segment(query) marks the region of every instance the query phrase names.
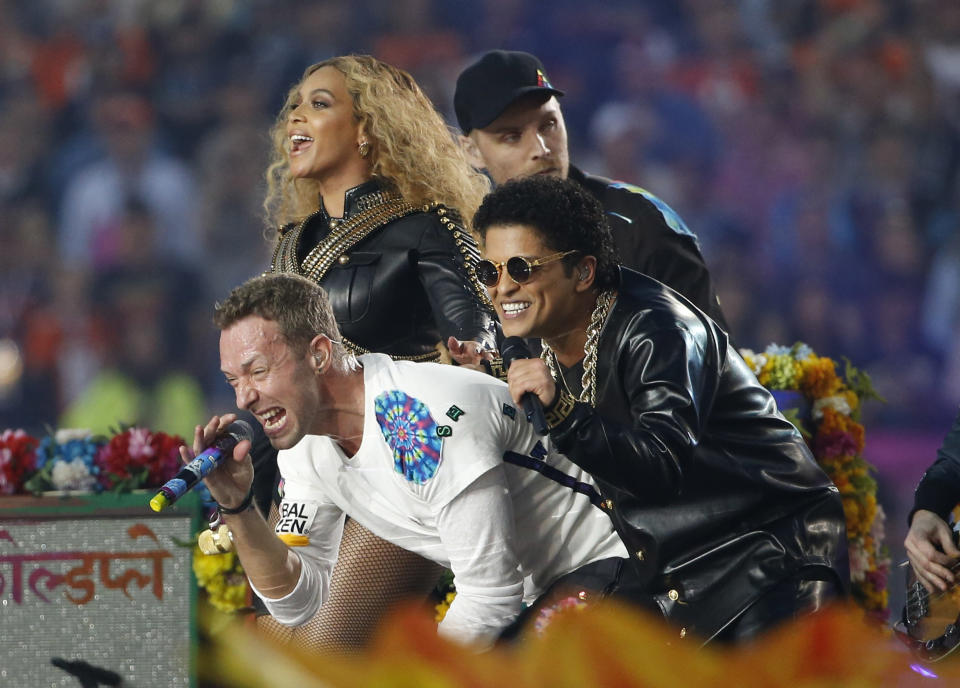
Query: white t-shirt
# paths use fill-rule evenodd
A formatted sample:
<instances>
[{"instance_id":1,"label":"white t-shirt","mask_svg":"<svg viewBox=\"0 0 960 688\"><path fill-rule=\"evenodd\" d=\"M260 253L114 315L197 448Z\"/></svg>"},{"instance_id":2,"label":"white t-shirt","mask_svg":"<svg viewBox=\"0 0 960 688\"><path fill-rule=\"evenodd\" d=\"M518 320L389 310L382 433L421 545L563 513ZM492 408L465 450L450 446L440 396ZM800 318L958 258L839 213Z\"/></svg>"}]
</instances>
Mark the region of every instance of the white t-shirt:
<instances>
[{"instance_id":1,"label":"white t-shirt","mask_svg":"<svg viewBox=\"0 0 960 688\"><path fill-rule=\"evenodd\" d=\"M518 615L523 601L531 602L559 577L595 560L627 554L607 515L591 503L590 497L529 468L504 461L541 462L560 470L582 489L596 486L588 474L551 449L548 437L539 437L511 399L504 382L474 371L441 364L395 362L382 353L360 356L364 371L365 417L360 450L350 458L327 436L307 436L293 448L279 452L278 464L284 483L277 534L298 552L304 565L296 589L282 599L263 599L269 611L279 622L294 626L311 618L326 598L346 514L383 539L452 569L458 593L439 629L447 635L468 643L488 644Z\"/></svg>"}]
</instances>

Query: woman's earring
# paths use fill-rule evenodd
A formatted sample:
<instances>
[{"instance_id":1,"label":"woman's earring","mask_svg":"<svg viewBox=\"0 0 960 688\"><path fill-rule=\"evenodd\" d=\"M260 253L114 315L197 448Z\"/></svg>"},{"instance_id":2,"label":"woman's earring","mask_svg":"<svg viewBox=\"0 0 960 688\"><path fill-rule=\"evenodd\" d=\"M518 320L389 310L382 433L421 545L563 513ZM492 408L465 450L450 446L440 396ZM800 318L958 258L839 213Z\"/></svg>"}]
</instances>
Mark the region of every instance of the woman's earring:
<instances>
[{"instance_id":1,"label":"woman's earring","mask_svg":"<svg viewBox=\"0 0 960 688\"><path fill-rule=\"evenodd\" d=\"M370 151L370 144L366 141L362 141L358 146L358 150L360 158L368 158Z\"/></svg>"}]
</instances>

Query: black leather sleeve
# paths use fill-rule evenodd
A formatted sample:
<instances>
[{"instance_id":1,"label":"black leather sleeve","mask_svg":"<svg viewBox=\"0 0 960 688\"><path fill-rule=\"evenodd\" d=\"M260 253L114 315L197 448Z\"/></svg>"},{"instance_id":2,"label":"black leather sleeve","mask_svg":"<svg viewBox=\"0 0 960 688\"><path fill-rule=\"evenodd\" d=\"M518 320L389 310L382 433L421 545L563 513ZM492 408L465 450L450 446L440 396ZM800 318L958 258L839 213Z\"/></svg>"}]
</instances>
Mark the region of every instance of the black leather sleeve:
<instances>
[{"instance_id":1,"label":"black leather sleeve","mask_svg":"<svg viewBox=\"0 0 960 688\"><path fill-rule=\"evenodd\" d=\"M632 207L633 224L627 226L613 214L609 220L619 242L632 242L632 248L627 249L628 255L621 256L623 264L655 278L680 293L727 331L728 327L713 285L710 273L694 236L678 232L669 227L663 215L651 201L639 194L634 193L626 197Z\"/></svg>"},{"instance_id":2,"label":"black leather sleeve","mask_svg":"<svg viewBox=\"0 0 960 688\"><path fill-rule=\"evenodd\" d=\"M495 317L484 290L477 281L473 269L479 257L479 250L474 239L458 222L453 214L443 221L437 219L423 232L416 254L418 277L426 293L445 344L448 337L452 335L463 341L476 341L494 346Z\"/></svg>"},{"instance_id":3,"label":"black leather sleeve","mask_svg":"<svg viewBox=\"0 0 960 688\"><path fill-rule=\"evenodd\" d=\"M662 212L651 200L637 190L628 190L622 185L600 176L586 174L571 166L570 177L583 185L603 204L622 265L653 277L680 293L727 331L728 327L709 272L695 236L672 228Z\"/></svg>"},{"instance_id":4,"label":"black leather sleeve","mask_svg":"<svg viewBox=\"0 0 960 688\"><path fill-rule=\"evenodd\" d=\"M584 403L577 403L572 413L550 433L559 450L580 466L595 476L642 499L664 502L682 492L689 459L701 433L706 414L702 407L713 376L705 360L705 344L690 330L664 327L634 339L619 348L616 370L629 408L629 424L610 417Z\"/></svg>"},{"instance_id":5,"label":"black leather sleeve","mask_svg":"<svg viewBox=\"0 0 960 688\"><path fill-rule=\"evenodd\" d=\"M651 262L657 265L660 272L659 280L675 289L708 315L725 331L730 331L712 283L711 277L701 253L695 241L692 237L676 233L668 230L661 234L661 238L650 258Z\"/></svg>"},{"instance_id":6,"label":"black leather sleeve","mask_svg":"<svg viewBox=\"0 0 960 688\"><path fill-rule=\"evenodd\" d=\"M960 502L960 417L958 415L937 454L937 459L924 474L915 491L913 507L908 517L908 524L916 511L921 509L931 511L948 521L951 510Z\"/></svg>"}]
</instances>

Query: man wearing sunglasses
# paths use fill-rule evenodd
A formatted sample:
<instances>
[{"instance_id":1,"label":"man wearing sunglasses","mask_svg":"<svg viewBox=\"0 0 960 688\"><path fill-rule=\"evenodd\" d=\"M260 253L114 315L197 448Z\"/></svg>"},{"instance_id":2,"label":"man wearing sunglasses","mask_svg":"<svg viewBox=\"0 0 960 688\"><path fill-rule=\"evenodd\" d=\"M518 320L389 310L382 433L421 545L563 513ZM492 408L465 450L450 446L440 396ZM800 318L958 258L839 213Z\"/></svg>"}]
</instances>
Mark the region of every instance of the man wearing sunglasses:
<instances>
[{"instance_id":1,"label":"man wearing sunglasses","mask_svg":"<svg viewBox=\"0 0 960 688\"><path fill-rule=\"evenodd\" d=\"M485 259L477 267L508 337L540 338L544 344L541 358L514 360L508 372L509 391L516 402L533 393L544 407L550 438L559 450L596 479L615 527L631 553L632 568L620 570L610 589L661 611L683 637L730 641L749 640L765 629L843 594L848 578L845 522L840 494L814 460L799 432L778 412L774 401L736 352L723 329L682 295L655 280L620 266L601 206L577 184L544 175L506 183L487 196L473 220L485 243Z\"/></svg>"},{"instance_id":2,"label":"man wearing sunglasses","mask_svg":"<svg viewBox=\"0 0 960 688\"><path fill-rule=\"evenodd\" d=\"M275 620L292 627L310 620L328 597L346 515L389 542L453 570L458 593L439 628L443 635L482 647L491 643L520 612L523 602L532 603L575 577L577 586L623 564L628 554L605 512L591 478L552 449L549 439L536 435L512 401L504 383L489 376L448 365L394 361L384 354L353 355L344 347L324 290L304 277L281 273L252 278L216 306L214 320L220 331L221 370L236 395L237 408L254 413L279 455L278 464L283 479L280 518L273 532L253 506L251 444L244 440L207 479L249 579ZM186 461L210 445L234 417L227 414L196 428L192 453L183 451ZM383 610L360 604L357 614L380 614Z\"/></svg>"},{"instance_id":3,"label":"man wearing sunglasses","mask_svg":"<svg viewBox=\"0 0 960 688\"><path fill-rule=\"evenodd\" d=\"M584 173L570 163L564 118L557 99L564 92L552 86L539 59L526 52L495 50L485 54L461 73L457 81L454 102L455 113L462 132L461 141L468 158L475 167L485 170L497 185L509 180L539 174L572 179L592 194L603 206L624 265L649 275L676 289L709 315L726 330L727 326L696 238L679 216L662 200L640 187Z\"/></svg>"}]
</instances>

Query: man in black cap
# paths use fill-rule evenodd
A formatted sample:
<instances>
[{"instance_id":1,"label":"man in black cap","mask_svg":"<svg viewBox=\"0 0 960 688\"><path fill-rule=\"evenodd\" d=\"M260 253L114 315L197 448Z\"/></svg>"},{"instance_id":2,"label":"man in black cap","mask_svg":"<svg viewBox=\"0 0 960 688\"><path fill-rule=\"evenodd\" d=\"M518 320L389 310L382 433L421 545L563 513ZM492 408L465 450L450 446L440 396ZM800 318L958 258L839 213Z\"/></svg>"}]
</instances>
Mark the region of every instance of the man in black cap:
<instances>
[{"instance_id":1,"label":"man in black cap","mask_svg":"<svg viewBox=\"0 0 960 688\"><path fill-rule=\"evenodd\" d=\"M647 191L634 185L584 173L570 164L564 119L557 99L564 93L553 86L538 58L526 52L493 50L464 70L458 77L454 99L455 113L462 132L461 142L472 164L479 169L485 169L497 185L510 179L540 174L572 179L587 189L603 205L623 265L653 277L681 293L726 330L727 326L696 238L683 221L666 203Z\"/></svg>"}]
</instances>

